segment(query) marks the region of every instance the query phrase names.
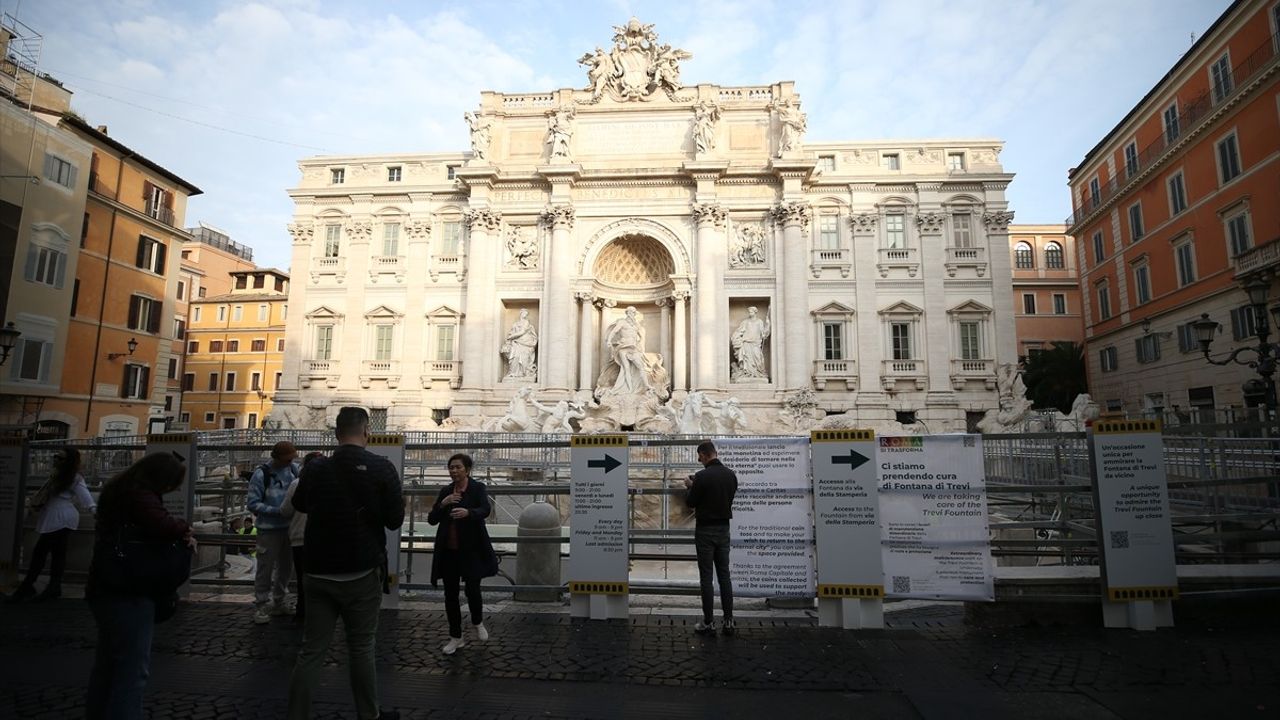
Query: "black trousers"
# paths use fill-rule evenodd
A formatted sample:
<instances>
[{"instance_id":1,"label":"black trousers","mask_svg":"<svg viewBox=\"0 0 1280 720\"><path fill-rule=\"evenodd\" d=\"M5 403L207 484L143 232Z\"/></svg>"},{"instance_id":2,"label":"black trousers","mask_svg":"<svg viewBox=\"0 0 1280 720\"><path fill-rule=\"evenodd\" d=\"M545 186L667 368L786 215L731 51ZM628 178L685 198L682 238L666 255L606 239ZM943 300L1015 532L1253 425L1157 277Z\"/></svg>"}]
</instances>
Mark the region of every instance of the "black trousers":
<instances>
[{"instance_id":1,"label":"black trousers","mask_svg":"<svg viewBox=\"0 0 1280 720\"><path fill-rule=\"evenodd\" d=\"M459 639L462 635L460 600L459 596L460 584L465 583L465 592L473 626L483 624L483 605L479 578L462 578L460 557L458 552L445 549L441 551L441 578L444 584L445 607L448 620L450 637Z\"/></svg>"},{"instance_id":2,"label":"black trousers","mask_svg":"<svg viewBox=\"0 0 1280 720\"><path fill-rule=\"evenodd\" d=\"M304 561L305 557L304 546L298 545L291 547L294 573L297 579L296 587L297 589L297 600L295 610L295 617L300 618L305 617L305 584L303 580L305 573Z\"/></svg>"},{"instance_id":3,"label":"black trousers","mask_svg":"<svg viewBox=\"0 0 1280 720\"><path fill-rule=\"evenodd\" d=\"M713 620L713 604L714 600L713 571L720 588L722 612L725 620L733 620L733 593L730 572L730 529L728 525L695 527L695 548L699 573L704 622L710 624Z\"/></svg>"},{"instance_id":4,"label":"black trousers","mask_svg":"<svg viewBox=\"0 0 1280 720\"><path fill-rule=\"evenodd\" d=\"M61 583L64 572L68 541L73 531L67 527L53 532L41 533L34 547L27 574L22 585L33 589L37 578L43 570L47 557L52 555L49 583L46 588L46 592L58 592L61 588Z\"/></svg>"}]
</instances>

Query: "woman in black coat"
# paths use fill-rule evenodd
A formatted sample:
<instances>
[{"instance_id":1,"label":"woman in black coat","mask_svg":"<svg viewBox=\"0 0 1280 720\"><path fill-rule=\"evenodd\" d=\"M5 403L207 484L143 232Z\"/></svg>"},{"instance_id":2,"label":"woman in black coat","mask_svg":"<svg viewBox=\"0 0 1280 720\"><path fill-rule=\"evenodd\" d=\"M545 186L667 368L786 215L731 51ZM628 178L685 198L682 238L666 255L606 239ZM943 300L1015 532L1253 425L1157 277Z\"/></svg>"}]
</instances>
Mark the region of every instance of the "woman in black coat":
<instances>
[{"instance_id":1,"label":"woman in black coat","mask_svg":"<svg viewBox=\"0 0 1280 720\"><path fill-rule=\"evenodd\" d=\"M431 577L433 587L439 579L444 581L445 604L451 638L442 650L448 656L466 644L462 636L459 596L460 580L464 582L471 618L478 640L487 641L489 634L483 623L483 604L480 589L481 579L497 575L498 562L484 522L491 509L484 483L471 479L472 457L458 452L449 458L447 466L452 482L441 489L428 517L429 524L438 526L434 546Z\"/></svg>"}]
</instances>

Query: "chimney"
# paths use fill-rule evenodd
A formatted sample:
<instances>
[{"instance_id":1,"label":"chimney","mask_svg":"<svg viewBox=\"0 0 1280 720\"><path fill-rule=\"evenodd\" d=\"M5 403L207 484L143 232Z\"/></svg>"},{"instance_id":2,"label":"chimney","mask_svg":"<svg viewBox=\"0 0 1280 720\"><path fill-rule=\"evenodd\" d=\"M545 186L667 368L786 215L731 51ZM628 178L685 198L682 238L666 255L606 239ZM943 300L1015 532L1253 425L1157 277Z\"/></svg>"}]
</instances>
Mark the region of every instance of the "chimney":
<instances>
[{"instance_id":1,"label":"chimney","mask_svg":"<svg viewBox=\"0 0 1280 720\"><path fill-rule=\"evenodd\" d=\"M100 125L95 129L99 132L104 135L108 134L108 125Z\"/></svg>"}]
</instances>

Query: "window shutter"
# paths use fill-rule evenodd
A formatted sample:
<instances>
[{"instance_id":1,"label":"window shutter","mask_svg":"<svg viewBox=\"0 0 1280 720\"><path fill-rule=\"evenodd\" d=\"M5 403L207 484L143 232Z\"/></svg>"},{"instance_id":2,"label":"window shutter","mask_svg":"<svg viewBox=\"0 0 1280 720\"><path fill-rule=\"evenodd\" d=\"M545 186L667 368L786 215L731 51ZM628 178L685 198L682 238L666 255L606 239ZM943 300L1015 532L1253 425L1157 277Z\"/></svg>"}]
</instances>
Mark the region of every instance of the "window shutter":
<instances>
[{"instance_id":1,"label":"window shutter","mask_svg":"<svg viewBox=\"0 0 1280 720\"><path fill-rule=\"evenodd\" d=\"M150 367L140 367L139 380L140 386L138 390L138 396L142 399L147 399L149 395L150 373Z\"/></svg>"},{"instance_id":2,"label":"window shutter","mask_svg":"<svg viewBox=\"0 0 1280 720\"><path fill-rule=\"evenodd\" d=\"M1245 323L1243 315L1244 308L1236 308L1231 311L1231 316L1233 339L1240 340L1244 335L1244 327Z\"/></svg>"},{"instance_id":3,"label":"window shutter","mask_svg":"<svg viewBox=\"0 0 1280 720\"><path fill-rule=\"evenodd\" d=\"M161 304L155 301L151 301L152 312L150 312L148 332L154 334L158 334L160 330L160 326Z\"/></svg>"},{"instance_id":4,"label":"window shutter","mask_svg":"<svg viewBox=\"0 0 1280 720\"><path fill-rule=\"evenodd\" d=\"M26 263L24 273L24 279L28 281L34 281L38 256L40 249L36 244L29 243Z\"/></svg>"},{"instance_id":5,"label":"window shutter","mask_svg":"<svg viewBox=\"0 0 1280 720\"><path fill-rule=\"evenodd\" d=\"M78 175L78 169L74 164L69 166L68 186L73 189L75 188Z\"/></svg>"},{"instance_id":6,"label":"window shutter","mask_svg":"<svg viewBox=\"0 0 1280 720\"><path fill-rule=\"evenodd\" d=\"M65 283L66 267L68 258L66 254L62 253L53 253L53 260L56 264L55 288L62 289Z\"/></svg>"},{"instance_id":7,"label":"window shutter","mask_svg":"<svg viewBox=\"0 0 1280 720\"><path fill-rule=\"evenodd\" d=\"M129 397L129 389L130 365L126 363L123 367L123 375L120 387L120 395L123 399Z\"/></svg>"},{"instance_id":8,"label":"window shutter","mask_svg":"<svg viewBox=\"0 0 1280 720\"><path fill-rule=\"evenodd\" d=\"M172 210L174 206L174 194L168 191L164 191L163 196L163 203L166 208Z\"/></svg>"},{"instance_id":9,"label":"window shutter","mask_svg":"<svg viewBox=\"0 0 1280 720\"><path fill-rule=\"evenodd\" d=\"M1146 361L1143 338L1137 338L1135 341L1135 354L1139 363L1145 363Z\"/></svg>"},{"instance_id":10,"label":"window shutter","mask_svg":"<svg viewBox=\"0 0 1280 720\"><path fill-rule=\"evenodd\" d=\"M56 160L53 155L46 153L44 159L44 177L51 180L56 178Z\"/></svg>"},{"instance_id":11,"label":"window shutter","mask_svg":"<svg viewBox=\"0 0 1280 720\"><path fill-rule=\"evenodd\" d=\"M149 181L144 181L144 194L143 192L144 201L149 201L153 195L153 191L155 186Z\"/></svg>"},{"instance_id":12,"label":"window shutter","mask_svg":"<svg viewBox=\"0 0 1280 720\"><path fill-rule=\"evenodd\" d=\"M41 352L42 354L40 366L40 381L45 383L50 382L50 369L53 350L51 343L41 343Z\"/></svg>"},{"instance_id":13,"label":"window shutter","mask_svg":"<svg viewBox=\"0 0 1280 720\"><path fill-rule=\"evenodd\" d=\"M130 298L128 321L127 325L131 329L138 329L139 309L141 298L133 294Z\"/></svg>"},{"instance_id":14,"label":"window shutter","mask_svg":"<svg viewBox=\"0 0 1280 720\"><path fill-rule=\"evenodd\" d=\"M136 253L135 266L139 268L145 268L145 257L148 240L145 236L139 235Z\"/></svg>"},{"instance_id":15,"label":"window shutter","mask_svg":"<svg viewBox=\"0 0 1280 720\"><path fill-rule=\"evenodd\" d=\"M165 265L166 261L167 247L165 243L159 241L156 248L157 259L156 264L156 272L162 275L165 273Z\"/></svg>"}]
</instances>

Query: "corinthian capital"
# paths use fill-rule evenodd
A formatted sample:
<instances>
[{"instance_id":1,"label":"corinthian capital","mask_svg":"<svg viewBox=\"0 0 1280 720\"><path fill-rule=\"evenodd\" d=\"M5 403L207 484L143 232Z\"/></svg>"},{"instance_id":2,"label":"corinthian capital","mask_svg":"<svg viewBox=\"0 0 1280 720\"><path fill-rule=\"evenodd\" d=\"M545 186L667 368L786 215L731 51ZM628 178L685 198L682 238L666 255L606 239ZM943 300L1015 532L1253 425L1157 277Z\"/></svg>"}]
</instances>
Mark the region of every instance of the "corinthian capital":
<instances>
[{"instance_id":1,"label":"corinthian capital","mask_svg":"<svg viewBox=\"0 0 1280 720\"><path fill-rule=\"evenodd\" d=\"M940 233L943 229L945 223L946 215L942 213L922 213L916 216L916 223L922 233Z\"/></svg>"},{"instance_id":2,"label":"corinthian capital","mask_svg":"<svg viewBox=\"0 0 1280 720\"><path fill-rule=\"evenodd\" d=\"M312 223L292 223L288 225L288 230L293 239L293 244L309 244L312 240L314 232Z\"/></svg>"},{"instance_id":3,"label":"corinthian capital","mask_svg":"<svg viewBox=\"0 0 1280 720\"><path fill-rule=\"evenodd\" d=\"M862 213L849 216L849 221L852 228L855 232L875 232L878 222L878 215L873 213Z\"/></svg>"},{"instance_id":4,"label":"corinthian capital","mask_svg":"<svg viewBox=\"0 0 1280 720\"><path fill-rule=\"evenodd\" d=\"M540 217L543 223L555 229L563 228L572 229L575 219L575 212L573 207L569 205L556 205L552 206L548 206L542 213Z\"/></svg>"},{"instance_id":5,"label":"corinthian capital","mask_svg":"<svg viewBox=\"0 0 1280 720\"><path fill-rule=\"evenodd\" d=\"M367 242L372 233L372 222L365 220L354 220L347 223L346 232L353 242Z\"/></svg>"},{"instance_id":6,"label":"corinthian capital","mask_svg":"<svg viewBox=\"0 0 1280 720\"><path fill-rule=\"evenodd\" d=\"M429 221L423 220L413 220L407 224L406 231L409 238L413 240L425 240L429 238L431 233L431 225Z\"/></svg>"},{"instance_id":7,"label":"corinthian capital","mask_svg":"<svg viewBox=\"0 0 1280 720\"><path fill-rule=\"evenodd\" d=\"M786 226L798 225L803 228L808 226L811 218L811 209L808 205L796 202L786 202L775 206L771 212L774 222Z\"/></svg>"},{"instance_id":8,"label":"corinthian capital","mask_svg":"<svg viewBox=\"0 0 1280 720\"><path fill-rule=\"evenodd\" d=\"M594 292L588 291L579 291L574 293L575 299L583 303L593 303L596 301L597 297Z\"/></svg>"},{"instance_id":9,"label":"corinthian capital","mask_svg":"<svg viewBox=\"0 0 1280 720\"><path fill-rule=\"evenodd\" d=\"M716 203L695 203L691 209L697 225L701 226L707 224L711 224L717 227L724 227L727 219L727 213L723 205Z\"/></svg>"},{"instance_id":10,"label":"corinthian capital","mask_svg":"<svg viewBox=\"0 0 1280 720\"><path fill-rule=\"evenodd\" d=\"M478 229L490 232L496 231L500 228L502 218L501 213L485 208L467 210L464 214L464 219L468 226L469 231Z\"/></svg>"},{"instance_id":11,"label":"corinthian capital","mask_svg":"<svg viewBox=\"0 0 1280 720\"><path fill-rule=\"evenodd\" d=\"M1009 224L1013 221L1014 215L1014 211L992 211L983 214L983 221L988 231L997 232L1007 232Z\"/></svg>"}]
</instances>

